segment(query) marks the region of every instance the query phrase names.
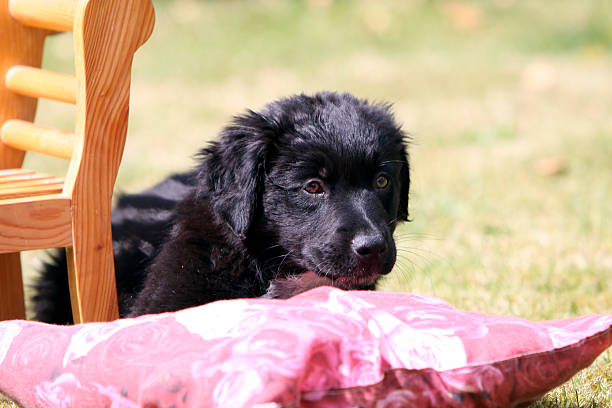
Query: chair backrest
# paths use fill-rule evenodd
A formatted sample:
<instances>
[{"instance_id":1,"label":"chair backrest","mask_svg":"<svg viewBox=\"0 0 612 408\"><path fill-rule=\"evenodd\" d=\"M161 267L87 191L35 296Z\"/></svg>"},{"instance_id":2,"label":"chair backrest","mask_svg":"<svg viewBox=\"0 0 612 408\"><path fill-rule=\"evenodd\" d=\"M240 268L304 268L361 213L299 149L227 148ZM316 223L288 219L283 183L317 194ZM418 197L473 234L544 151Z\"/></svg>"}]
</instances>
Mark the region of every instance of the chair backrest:
<instances>
[{"instance_id":1,"label":"chair backrest","mask_svg":"<svg viewBox=\"0 0 612 408\"><path fill-rule=\"evenodd\" d=\"M125 142L129 105L130 79L133 54L150 36L154 23L154 10L149 0L0 0L0 76L0 126L0 169L21 167L25 151L33 151L70 160L65 182L58 187L64 195L75 200L97 199L102 195L110 200ZM57 31L73 31L74 42L75 76L39 69L45 37ZM68 132L33 124L38 96L46 98L76 104L75 132Z\"/></svg>"}]
</instances>

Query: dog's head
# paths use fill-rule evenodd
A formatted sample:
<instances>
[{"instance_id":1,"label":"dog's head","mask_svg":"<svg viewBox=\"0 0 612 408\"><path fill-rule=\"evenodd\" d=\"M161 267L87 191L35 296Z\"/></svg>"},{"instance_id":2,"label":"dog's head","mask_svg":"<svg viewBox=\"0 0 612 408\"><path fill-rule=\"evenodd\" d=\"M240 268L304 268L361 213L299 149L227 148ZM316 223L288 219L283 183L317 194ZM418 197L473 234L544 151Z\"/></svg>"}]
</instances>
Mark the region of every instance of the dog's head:
<instances>
[{"instance_id":1,"label":"dog's head","mask_svg":"<svg viewBox=\"0 0 612 408\"><path fill-rule=\"evenodd\" d=\"M221 139L203 151L204 159L200 169L199 194L210 201L213 211L248 247L276 278L308 271L330 278L334 285L347 289L371 288L378 277L391 271L396 259L396 249L392 235L397 223L408 218L409 169L406 153L405 136L389 111L388 105L372 104L347 94L320 93L313 96L299 95L274 102L258 113L250 111L245 115L236 117L234 123L222 132Z\"/></svg>"}]
</instances>

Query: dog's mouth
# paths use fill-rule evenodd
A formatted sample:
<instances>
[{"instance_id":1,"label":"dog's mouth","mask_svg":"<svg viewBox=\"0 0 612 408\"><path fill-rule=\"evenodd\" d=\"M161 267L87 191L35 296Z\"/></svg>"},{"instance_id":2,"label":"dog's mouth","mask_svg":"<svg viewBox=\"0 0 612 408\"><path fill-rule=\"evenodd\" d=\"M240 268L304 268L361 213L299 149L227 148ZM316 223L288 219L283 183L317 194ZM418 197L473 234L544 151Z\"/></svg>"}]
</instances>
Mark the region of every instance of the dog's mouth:
<instances>
[{"instance_id":1,"label":"dog's mouth","mask_svg":"<svg viewBox=\"0 0 612 408\"><path fill-rule=\"evenodd\" d=\"M368 275L358 275L340 276L333 279L334 285L341 288L349 290L354 289L359 289L366 288L374 284L376 280L381 276L377 274L370 274Z\"/></svg>"},{"instance_id":2,"label":"dog's mouth","mask_svg":"<svg viewBox=\"0 0 612 408\"><path fill-rule=\"evenodd\" d=\"M380 263L362 263L346 273L347 272L334 275L333 279L337 284L336 286L346 289L372 289L373 286L380 277L391 272L393 264L386 262L382 262Z\"/></svg>"},{"instance_id":3,"label":"dog's mouth","mask_svg":"<svg viewBox=\"0 0 612 408\"><path fill-rule=\"evenodd\" d=\"M348 259L345 257L337 261L317 262L312 262L304 268L302 273L307 272L316 274L321 280L326 282L325 285L336 287L346 290L354 290L373 289L375 282L382 276L391 272L395 262L394 251L391 251L383 257L371 257L374 259ZM317 253L315 259L319 260L329 258L328 254L321 253Z\"/></svg>"},{"instance_id":4,"label":"dog's mouth","mask_svg":"<svg viewBox=\"0 0 612 408\"><path fill-rule=\"evenodd\" d=\"M316 274L327 281L327 285L340 288L346 290L354 290L370 288L382 274L372 272L365 270L358 270L347 274L338 275L318 273Z\"/></svg>"}]
</instances>

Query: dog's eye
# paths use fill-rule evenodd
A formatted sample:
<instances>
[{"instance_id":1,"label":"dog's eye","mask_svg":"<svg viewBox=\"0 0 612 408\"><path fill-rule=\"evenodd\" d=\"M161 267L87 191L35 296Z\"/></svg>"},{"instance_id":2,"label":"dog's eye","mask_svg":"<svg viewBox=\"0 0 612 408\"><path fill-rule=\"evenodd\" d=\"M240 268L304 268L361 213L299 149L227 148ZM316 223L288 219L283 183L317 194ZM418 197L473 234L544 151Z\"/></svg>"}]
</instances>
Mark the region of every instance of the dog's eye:
<instances>
[{"instance_id":1,"label":"dog's eye","mask_svg":"<svg viewBox=\"0 0 612 408\"><path fill-rule=\"evenodd\" d=\"M378 175L376 179L376 187L380 189L387 187L389 180L387 176L382 174L380 175Z\"/></svg>"},{"instance_id":2,"label":"dog's eye","mask_svg":"<svg viewBox=\"0 0 612 408\"><path fill-rule=\"evenodd\" d=\"M304 189L307 193L312 194L320 194L324 193L324 189L322 185L322 181L321 181L317 179L311 179L305 184Z\"/></svg>"}]
</instances>

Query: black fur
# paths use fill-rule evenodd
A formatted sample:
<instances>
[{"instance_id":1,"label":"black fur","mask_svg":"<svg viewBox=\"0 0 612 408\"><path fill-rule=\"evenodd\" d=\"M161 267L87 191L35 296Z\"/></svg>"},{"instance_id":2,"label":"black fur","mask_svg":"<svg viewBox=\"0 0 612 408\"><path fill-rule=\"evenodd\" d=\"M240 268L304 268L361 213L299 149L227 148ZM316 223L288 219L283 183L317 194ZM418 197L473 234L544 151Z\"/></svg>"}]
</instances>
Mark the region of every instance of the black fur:
<instances>
[{"instance_id":1,"label":"black fur","mask_svg":"<svg viewBox=\"0 0 612 408\"><path fill-rule=\"evenodd\" d=\"M285 298L315 286L327 284L346 289L373 289L378 277L391 271L397 255L392 235L397 223L408 218L409 171L404 135L386 105L369 103L347 94L321 93L312 96L299 95L273 102L260 112L248 111L223 130L218 141L201 151L201 164L189 174L175 175L144 193L121 196L113 213L113 231L115 262L121 317L176 310L221 299L264 296ZM36 286L35 305L36 319L58 323L71 323L65 267L65 255L58 253L45 267Z\"/></svg>"}]
</instances>

